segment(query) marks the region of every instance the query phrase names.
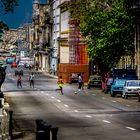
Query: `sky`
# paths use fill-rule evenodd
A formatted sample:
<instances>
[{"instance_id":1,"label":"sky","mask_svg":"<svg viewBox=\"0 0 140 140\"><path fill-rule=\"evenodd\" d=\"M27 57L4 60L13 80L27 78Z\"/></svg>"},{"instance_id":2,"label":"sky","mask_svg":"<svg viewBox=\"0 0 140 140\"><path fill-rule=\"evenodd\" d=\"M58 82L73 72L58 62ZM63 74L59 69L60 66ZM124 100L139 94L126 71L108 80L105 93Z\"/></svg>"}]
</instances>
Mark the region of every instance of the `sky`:
<instances>
[{"instance_id":1,"label":"sky","mask_svg":"<svg viewBox=\"0 0 140 140\"><path fill-rule=\"evenodd\" d=\"M9 27L9 28L13 28L15 29L25 24L25 23L29 23L30 22L31 24L32 18L32 6L33 0L19 0L19 6L15 7L15 8L13 13L9 13L5 15L1 13L0 14L0 20L4 21ZM46 3L47 0L39 0L41 4L42 3Z\"/></svg>"}]
</instances>

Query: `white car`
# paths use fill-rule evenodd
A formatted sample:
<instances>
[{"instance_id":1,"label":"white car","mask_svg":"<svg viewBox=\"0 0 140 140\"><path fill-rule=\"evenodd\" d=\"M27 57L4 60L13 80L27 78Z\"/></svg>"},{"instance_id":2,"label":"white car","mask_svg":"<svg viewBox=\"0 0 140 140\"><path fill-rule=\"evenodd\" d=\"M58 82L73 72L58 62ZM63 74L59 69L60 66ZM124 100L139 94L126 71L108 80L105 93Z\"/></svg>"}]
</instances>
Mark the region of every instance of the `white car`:
<instances>
[{"instance_id":1,"label":"white car","mask_svg":"<svg viewBox=\"0 0 140 140\"><path fill-rule=\"evenodd\" d=\"M18 64L18 67L22 66L20 67L22 67L26 64L20 61Z\"/></svg>"},{"instance_id":2,"label":"white car","mask_svg":"<svg viewBox=\"0 0 140 140\"><path fill-rule=\"evenodd\" d=\"M134 96L132 97L138 97L138 92L140 89L140 80L127 80L125 83L123 90L123 92L122 97L128 99L128 97Z\"/></svg>"}]
</instances>

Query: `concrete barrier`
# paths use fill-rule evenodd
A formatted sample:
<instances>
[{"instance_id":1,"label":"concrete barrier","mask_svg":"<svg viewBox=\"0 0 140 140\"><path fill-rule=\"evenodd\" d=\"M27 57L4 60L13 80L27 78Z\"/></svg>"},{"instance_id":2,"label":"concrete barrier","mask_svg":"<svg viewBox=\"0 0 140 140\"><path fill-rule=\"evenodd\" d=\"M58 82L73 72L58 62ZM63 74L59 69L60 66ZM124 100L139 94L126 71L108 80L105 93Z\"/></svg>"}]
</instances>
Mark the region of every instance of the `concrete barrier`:
<instances>
[{"instance_id":1,"label":"concrete barrier","mask_svg":"<svg viewBox=\"0 0 140 140\"><path fill-rule=\"evenodd\" d=\"M9 134L9 104L8 103L4 103L4 98L0 98L0 102L1 106L0 111L0 125L1 123L0 128L0 140L9 140L10 139Z\"/></svg>"}]
</instances>

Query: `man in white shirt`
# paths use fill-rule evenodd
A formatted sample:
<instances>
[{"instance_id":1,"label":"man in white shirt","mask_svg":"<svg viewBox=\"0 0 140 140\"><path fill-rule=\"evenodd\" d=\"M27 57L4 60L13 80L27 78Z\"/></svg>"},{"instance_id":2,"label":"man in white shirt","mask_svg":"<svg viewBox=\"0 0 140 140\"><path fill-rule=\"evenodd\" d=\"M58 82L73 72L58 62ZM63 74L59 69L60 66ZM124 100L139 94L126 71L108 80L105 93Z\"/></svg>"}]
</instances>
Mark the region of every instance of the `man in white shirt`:
<instances>
[{"instance_id":1,"label":"man in white shirt","mask_svg":"<svg viewBox=\"0 0 140 140\"><path fill-rule=\"evenodd\" d=\"M30 87L34 88L34 76L33 71L30 75L29 79L30 83Z\"/></svg>"}]
</instances>

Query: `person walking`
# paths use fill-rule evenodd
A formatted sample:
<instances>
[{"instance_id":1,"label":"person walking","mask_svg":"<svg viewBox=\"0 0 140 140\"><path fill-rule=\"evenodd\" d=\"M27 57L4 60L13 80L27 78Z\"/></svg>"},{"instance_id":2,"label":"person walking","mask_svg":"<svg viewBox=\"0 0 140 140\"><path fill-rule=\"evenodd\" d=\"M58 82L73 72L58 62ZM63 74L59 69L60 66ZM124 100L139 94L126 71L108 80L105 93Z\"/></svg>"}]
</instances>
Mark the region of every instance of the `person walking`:
<instances>
[{"instance_id":1,"label":"person walking","mask_svg":"<svg viewBox=\"0 0 140 140\"><path fill-rule=\"evenodd\" d=\"M21 87L22 88L21 76L20 73L17 77L17 88Z\"/></svg>"},{"instance_id":2,"label":"person walking","mask_svg":"<svg viewBox=\"0 0 140 140\"><path fill-rule=\"evenodd\" d=\"M55 90L60 90L61 94L63 95L64 94L63 91L63 86L64 82L63 81L62 76L60 76L57 82L57 83L59 87L60 88Z\"/></svg>"},{"instance_id":3,"label":"person walking","mask_svg":"<svg viewBox=\"0 0 140 140\"><path fill-rule=\"evenodd\" d=\"M82 71L81 76L82 80L82 84L81 89L84 90L84 73Z\"/></svg>"},{"instance_id":4,"label":"person walking","mask_svg":"<svg viewBox=\"0 0 140 140\"><path fill-rule=\"evenodd\" d=\"M78 79L78 91L75 92L75 94L79 94L77 93L81 92L81 89L83 85L83 79L81 75L82 74L79 74Z\"/></svg>"},{"instance_id":5,"label":"person walking","mask_svg":"<svg viewBox=\"0 0 140 140\"><path fill-rule=\"evenodd\" d=\"M34 88L34 76L33 72L32 72L29 77L30 85L30 87Z\"/></svg>"}]
</instances>

